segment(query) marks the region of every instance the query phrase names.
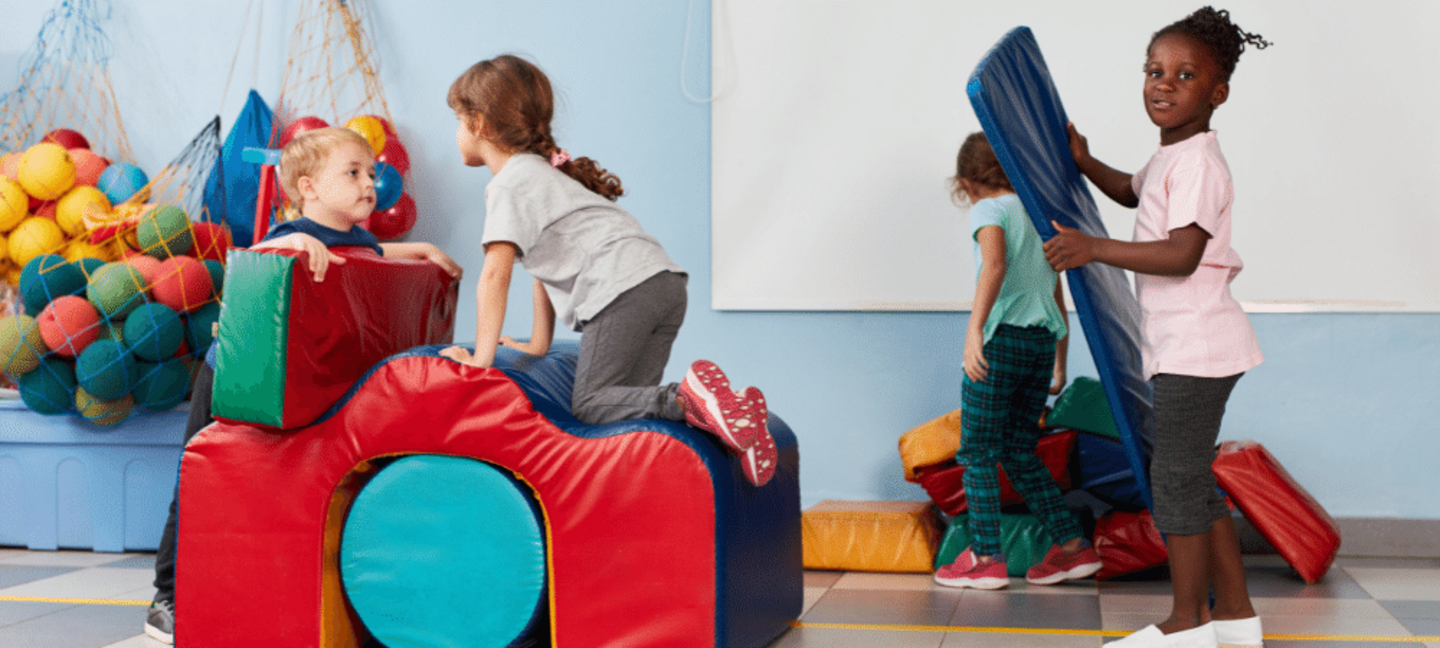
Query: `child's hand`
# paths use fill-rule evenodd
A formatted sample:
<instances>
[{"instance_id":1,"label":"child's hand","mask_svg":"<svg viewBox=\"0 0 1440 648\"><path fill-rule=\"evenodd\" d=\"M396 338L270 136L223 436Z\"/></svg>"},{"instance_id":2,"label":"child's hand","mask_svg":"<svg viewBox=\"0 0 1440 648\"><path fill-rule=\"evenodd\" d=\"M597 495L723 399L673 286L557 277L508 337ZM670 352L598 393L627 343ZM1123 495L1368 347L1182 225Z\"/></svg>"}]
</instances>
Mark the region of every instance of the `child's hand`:
<instances>
[{"instance_id":1,"label":"child's hand","mask_svg":"<svg viewBox=\"0 0 1440 648\"><path fill-rule=\"evenodd\" d=\"M267 249L292 249L305 252L308 257L309 269L317 283L322 282L330 264L342 265L346 262L345 258L333 254L324 244L314 237L307 234L297 232L259 243L251 247L252 250Z\"/></svg>"},{"instance_id":2,"label":"child's hand","mask_svg":"<svg viewBox=\"0 0 1440 648\"><path fill-rule=\"evenodd\" d=\"M1094 260L1094 238L1075 229L1063 226L1052 220L1052 225L1057 230L1056 234L1043 244L1046 261L1058 272L1086 265Z\"/></svg>"},{"instance_id":3,"label":"child's hand","mask_svg":"<svg viewBox=\"0 0 1440 648\"><path fill-rule=\"evenodd\" d=\"M964 353L964 372L974 382L983 384L988 376L988 363L983 355L984 338L982 334L971 334L966 335Z\"/></svg>"},{"instance_id":4,"label":"child's hand","mask_svg":"<svg viewBox=\"0 0 1440 648\"><path fill-rule=\"evenodd\" d=\"M1057 395L1062 392L1067 382L1067 373L1066 369L1057 366L1054 370L1052 381L1049 391L1049 395Z\"/></svg>"},{"instance_id":5,"label":"child's hand","mask_svg":"<svg viewBox=\"0 0 1440 648\"><path fill-rule=\"evenodd\" d=\"M439 266L454 278L460 278L462 274L463 270L460 265L436 246L428 243L422 249L422 253L425 259Z\"/></svg>"},{"instance_id":6,"label":"child's hand","mask_svg":"<svg viewBox=\"0 0 1440 648\"><path fill-rule=\"evenodd\" d=\"M459 346L453 346L442 350L438 353L442 356L462 364L475 367L484 368L491 366L491 363L486 362L474 355L468 350Z\"/></svg>"},{"instance_id":7,"label":"child's hand","mask_svg":"<svg viewBox=\"0 0 1440 648\"><path fill-rule=\"evenodd\" d=\"M1083 136L1079 134L1073 122L1068 122L1067 127L1069 138L1069 145L1073 158L1077 165L1083 168L1084 164L1090 160L1090 154L1088 148L1088 140Z\"/></svg>"},{"instance_id":8,"label":"child's hand","mask_svg":"<svg viewBox=\"0 0 1440 648\"><path fill-rule=\"evenodd\" d=\"M499 340L499 344L522 352L531 355L541 356L548 352L548 349L542 351L538 345L531 342L519 342L508 336L502 336Z\"/></svg>"}]
</instances>

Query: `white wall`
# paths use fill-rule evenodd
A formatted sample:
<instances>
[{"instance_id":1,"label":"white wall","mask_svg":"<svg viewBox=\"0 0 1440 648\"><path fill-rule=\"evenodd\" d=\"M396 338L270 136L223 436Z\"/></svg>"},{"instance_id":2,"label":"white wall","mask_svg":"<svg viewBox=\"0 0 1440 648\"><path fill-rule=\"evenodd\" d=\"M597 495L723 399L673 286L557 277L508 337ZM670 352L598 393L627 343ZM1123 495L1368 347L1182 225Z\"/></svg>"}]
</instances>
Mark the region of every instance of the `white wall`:
<instances>
[{"instance_id":1,"label":"white wall","mask_svg":"<svg viewBox=\"0 0 1440 648\"><path fill-rule=\"evenodd\" d=\"M503 52L522 51L542 63L565 98L557 123L560 143L574 153L594 156L622 178L630 195L620 200L691 274L690 309L668 375L677 380L689 360L703 356L717 361L742 384L757 383L800 437L804 505L827 499L924 499L923 491L902 481L895 441L906 429L957 407L965 313L717 312L710 307L710 110L684 99L678 85L687 11L684 2L442 1L420 3L371 0L389 106L414 161L412 192L423 214L411 238L437 242L467 267L457 337L473 340L475 278L482 258L477 243L483 216L483 188L489 173L460 166L453 146L454 119L444 104L445 89L468 64ZM1440 382L1440 316L1432 314L1263 314L1252 317L1269 361L1242 380L1231 402L1222 437L1260 439L1333 515L1386 516L1440 519L1440 472L1433 469L1440 445L1433 390ZM253 76L265 97L274 100L296 0L264 2L264 49L256 70L254 49L242 51L229 93L221 97L247 3L195 3L178 0L115 0L106 28L115 42L115 81L131 143L142 165L164 165L219 110L229 127ZM0 88L14 87L15 61L31 44L48 7L9 2L0 29ZM705 94L710 68L710 6L697 2L689 61L691 93ZM529 288L520 280L513 293L506 331L523 335L530 329ZM1285 28L1236 10L1241 23L1278 40ZM1096 375L1079 336L1071 357L1072 375ZM1242 75L1257 69L1278 47L1242 62ZM1399 191L1393 187L1324 187L1329 192ZM1301 113L1308 96L1302 86L1286 94ZM1095 41L1141 37L1099 29ZM1410 89L1402 86L1383 99L1399 102ZM1356 2L1340 14L1370 11ZM1290 47L1321 47L1296 37ZM1247 192L1265 191L1263 184L1251 179ZM1325 134L1330 139L1352 137L1347 131ZM974 3L983 12L995 3Z\"/></svg>"}]
</instances>

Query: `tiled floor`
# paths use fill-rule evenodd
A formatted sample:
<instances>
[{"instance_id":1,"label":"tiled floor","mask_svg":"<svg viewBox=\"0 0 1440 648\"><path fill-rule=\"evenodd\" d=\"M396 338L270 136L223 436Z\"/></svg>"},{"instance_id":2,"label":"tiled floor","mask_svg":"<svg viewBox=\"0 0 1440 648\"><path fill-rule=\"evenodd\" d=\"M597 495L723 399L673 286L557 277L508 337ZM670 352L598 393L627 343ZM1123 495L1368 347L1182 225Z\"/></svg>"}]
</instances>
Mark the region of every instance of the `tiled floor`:
<instances>
[{"instance_id":1,"label":"tiled floor","mask_svg":"<svg viewBox=\"0 0 1440 648\"><path fill-rule=\"evenodd\" d=\"M1087 581L1052 587L1033 587L1016 578L1008 590L988 592L954 590L935 586L928 575L810 572L805 574L805 609L799 623L770 648L822 648L1096 647L1106 640L1163 618L1169 609L1169 585L1165 580ZM1307 587L1274 556L1247 556L1251 594L1264 621L1268 648L1440 647L1440 560L1340 558L1321 584ZM35 552L0 549L0 648L147 648L157 646L139 633L152 594L153 556L149 554L101 554L85 552Z\"/></svg>"}]
</instances>

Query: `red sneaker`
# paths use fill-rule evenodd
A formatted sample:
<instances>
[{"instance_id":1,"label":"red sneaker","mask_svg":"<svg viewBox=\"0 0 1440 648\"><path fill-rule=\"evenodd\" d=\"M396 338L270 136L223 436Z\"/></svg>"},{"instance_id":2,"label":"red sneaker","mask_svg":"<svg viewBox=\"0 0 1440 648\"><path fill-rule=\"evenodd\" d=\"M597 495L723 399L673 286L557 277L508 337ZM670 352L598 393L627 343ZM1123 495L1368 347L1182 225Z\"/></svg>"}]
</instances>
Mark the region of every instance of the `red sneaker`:
<instances>
[{"instance_id":1,"label":"red sneaker","mask_svg":"<svg viewBox=\"0 0 1440 648\"><path fill-rule=\"evenodd\" d=\"M768 410L762 393L754 387L747 388L743 395L735 392L725 374L712 361L701 360L693 362L678 391L683 402L687 422L694 427L711 432L741 457L742 470L748 481L757 486L764 485L773 475L776 462L776 452L773 439L768 432Z\"/></svg>"},{"instance_id":2,"label":"red sneaker","mask_svg":"<svg viewBox=\"0 0 1440 648\"><path fill-rule=\"evenodd\" d=\"M988 561L982 563L974 556L972 548L966 548L952 564L940 567L934 574L934 581L943 586L959 588L971 588L991 590L1004 588L1008 586L1009 579L1003 555L998 554Z\"/></svg>"},{"instance_id":3,"label":"red sneaker","mask_svg":"<svg viewBox=\"0 0 1440 648\"><path fill-rule=\"evenodd\" d=\"M1074 553L1068 553L1058 545L1052 545L1042 561L1031 567L1026 574L1026 581L1031 584L1048 585L1059 583L1063 581L1089 577L1102 569L1102 563L1098 555L1088 541L1081 540L1081 549Z\"/></svg>"}]
</instances>

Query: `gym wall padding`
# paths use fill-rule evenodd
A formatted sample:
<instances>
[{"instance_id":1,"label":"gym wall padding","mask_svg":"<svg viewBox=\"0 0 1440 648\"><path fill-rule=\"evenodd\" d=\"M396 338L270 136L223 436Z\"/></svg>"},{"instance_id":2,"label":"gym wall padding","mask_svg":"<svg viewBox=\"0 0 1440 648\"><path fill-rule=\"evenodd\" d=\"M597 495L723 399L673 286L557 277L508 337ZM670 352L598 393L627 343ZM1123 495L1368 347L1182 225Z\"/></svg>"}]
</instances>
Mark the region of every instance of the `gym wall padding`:
<instances>
[{"instance_id":1,"label":"gym wall padding","mask_svg":"<svg viewBox=\"0 0 1440 648\"><path fill-rule=\"evenodd\" d=\"M1042 240L1055 235L1051 220L1094 236L1108 236L1088 187L1075 165L1068 144L1068 120L1036 40L1028 27L1012 29L981 61L967 83L967 93L987 137ZM1094 263L1067 271L1067 283L1123 443L1124 451L1145 506L1151 505L1147 473L1149 445L1144 438L1144 421L1150 409L1151 387L1142 374L1139 306L1122 269Z\"/></svg>"},{"instance_id":2,"label":"gym wall padding","mask_svg":"<svg viewBox=\"0 0 1440 648\"><path fill-rule=\"evenodd\" d=\"M323 282L316 282L308 269L308 255L295 250L229 251L225 283L227 290L221 308L212 409L217 419L281 429L296 428L313 422L334 405L360 376L385 357L418 345L448 343L453 337L459 282L429 261L383 258L367 248L343 247L330 250L345 259L344 265L332 264Z\"/></svg>"},{"instance_id":3,"label":"gym wall padding","mask_svg":"<svg viewBox=\"0 0 1440 648\"><path fill-rule=\"evenodd\" d=\"M1307 584L1314 584L1323 579L1338 552L1342 540L1337 523L1320 505L1261 444L1253 441L1226 441L1221 444L1212 468L1218 484L1256 529L1298 573Z\"/></svg>"},{"instance_id":4,"label":"gym wall padding","mask_svg":"<svg viewBox=\"0 0 1440 648\"><path fill-rule=\"evenodd\" d=\"M532 488L549 524L548 575L551 642L561 646L667 646L762 647L786 630L801 611L802 595L798 449L793 432L774 414L769 425L779 451L779 466L772 482L759 489L746 483L734 458L712 437L680 423L644 419L594 427L578 423L568 411L576 354L573 346L560 345L542 359L499 348L495 369L476 369L437 356L440 347L421 347L386 359L360 380L343 401L310 427L278 434L248 425L219 422L201 431L188 446L182 463L177 581L177 640L217 648L263 645L350 646L364 640L343 602L337 563L340 523L373 460L391 455L436 454L480 459L508 471Z\"/></svg>"}]
</instances>

